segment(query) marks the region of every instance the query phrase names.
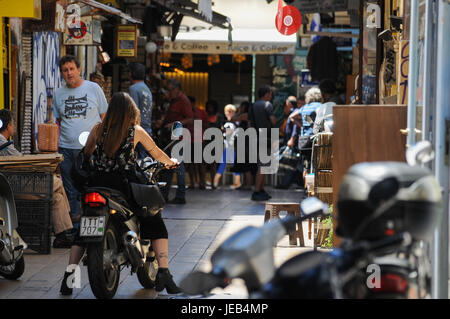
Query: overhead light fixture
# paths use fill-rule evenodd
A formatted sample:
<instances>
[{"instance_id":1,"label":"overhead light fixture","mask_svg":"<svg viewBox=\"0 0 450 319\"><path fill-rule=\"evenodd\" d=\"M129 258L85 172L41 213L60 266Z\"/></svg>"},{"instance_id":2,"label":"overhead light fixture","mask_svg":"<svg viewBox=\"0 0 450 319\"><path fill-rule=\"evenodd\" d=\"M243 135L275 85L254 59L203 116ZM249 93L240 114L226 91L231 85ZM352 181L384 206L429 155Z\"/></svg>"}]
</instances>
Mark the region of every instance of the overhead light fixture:
<instances>
[{"instance_id":1,"label":"overhead light fixture","mask_svg":"<svg viewBox=\"0 0 450 319\"><path fill-rule=\"evenodd\" d=\"M155 53L157 50L157 46L155 42L147 42L145 46L145 49L147 53L152 54L150 53Z\"/></svg>"}]
</instances>

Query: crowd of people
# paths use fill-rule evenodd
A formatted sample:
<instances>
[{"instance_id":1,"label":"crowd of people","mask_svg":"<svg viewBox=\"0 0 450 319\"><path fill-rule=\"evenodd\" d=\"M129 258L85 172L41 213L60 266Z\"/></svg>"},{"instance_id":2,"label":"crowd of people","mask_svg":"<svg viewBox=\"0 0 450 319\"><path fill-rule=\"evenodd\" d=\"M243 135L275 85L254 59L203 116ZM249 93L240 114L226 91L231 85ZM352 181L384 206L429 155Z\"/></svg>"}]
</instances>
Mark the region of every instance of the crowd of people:
<instances>
[{"instance_id":1,"label":"crowd of people","mask_svg":"<svg viewBox=\"0 0 450 319\"><path fill-rule=\"evenodd\" d=\"M205 110L199 108L194 97L185 95L182 90L180 82L175 79L169 79L167 83L167 95L170 105L167 112L167 117L156 119L155 126L159 129L168 129L174 121L181 121L191 134L191 159L187 161L176 171L178 187L174 199L169 199L169 190L173 172L169 172L165 179L168 184L164 191L164 196L168 203L179 204L186 204L185 192L186 188L204 190L209 188L213 190L220 187L226 170L233 176L230 188L237 190L242 189L247 190L254 189L250 199L257 201L265 201L272 197L264 190L265 176L260 169L265 166L258 157L256 162L250 161L247 148L244 162L238 161L235 146L236 134L240 128L244 131L251 127L256 129L258 141L264 137L258 133L263 129L276 128L280 120L276 118L272 103L273 97L273 89L267 85L261 86L257 93L257 99L252 105L247 101L242 102L238 107L232 104L225 105L221 113L218 104L214 99L206 102ZM323 120L323 115L331 112L332 104L343 104L332 80L325 79L321 81L319 87L312 87L299 97L289 96L285 101L281 123L278 128L280 135L280 142L275 149L283 151L287 148L293 152L301 152L301 159L296 164L295 169L286 174L277 188L286 189L295 182L301 187L304 187L304 178L310 166L311 148L311 136L317 133ZM194 158L194 149L202 149L210 142L203 140L203 131L208 128L216 128L221 130L223 134L223 153L220 160L213 163L207 163L201 158ZM194 121L201 121L201 130L194 130ZM267 153L273 152L273 147L268 139L267 144ZM246 140L246 144L253 144ZM255 143L259 147L261 142ZM189 178L187 184L186 174Z\"/></svg>"}]
</instances>

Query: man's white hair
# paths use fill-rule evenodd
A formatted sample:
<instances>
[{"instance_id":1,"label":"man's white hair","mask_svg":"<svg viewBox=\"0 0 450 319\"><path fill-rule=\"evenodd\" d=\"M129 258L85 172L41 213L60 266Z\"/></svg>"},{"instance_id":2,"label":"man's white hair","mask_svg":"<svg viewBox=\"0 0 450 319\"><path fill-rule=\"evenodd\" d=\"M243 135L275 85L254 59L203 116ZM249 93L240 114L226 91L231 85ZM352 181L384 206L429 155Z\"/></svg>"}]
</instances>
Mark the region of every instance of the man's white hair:
<instances>
[{"instance_id":1,"label":"man's white hair","mask_svg":"<svg viewBox=\"0 0 450 319\"><path fill-rule=\"evenodd\" d=\"M322 101L322 97L320 89L317 87L312 87L306 92L305 97L305 103L308 104L312 102L320 102Z\"/></svg>"}]
</instances>

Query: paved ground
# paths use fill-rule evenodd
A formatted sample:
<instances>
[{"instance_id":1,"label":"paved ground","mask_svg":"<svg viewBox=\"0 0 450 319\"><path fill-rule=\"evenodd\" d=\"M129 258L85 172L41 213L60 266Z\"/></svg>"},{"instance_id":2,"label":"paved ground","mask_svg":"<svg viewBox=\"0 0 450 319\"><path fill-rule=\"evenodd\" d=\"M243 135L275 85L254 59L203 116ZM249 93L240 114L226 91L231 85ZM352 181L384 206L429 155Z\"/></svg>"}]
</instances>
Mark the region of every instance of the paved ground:
<instances>
[{"instance_id":1,"label":"paved ground","mask_svg":"<svg viewBox=\"0 0 450 319\"><path fill-rule=\"evenodd\" d=\"M264 218L264 203L254 202L250 200L251 191L236 191L225 188L217 190L187 190L187 205L167 205L163 214L169 233L169 267L177 283L194 269L201 269L206 270L210 267L209 258L216 248L225 238L239 229L248 225L262 225ZM89 286L86 267L82 267L82 288L75 289L72 297L64 297L59 295L60 284L68 259L69 249L52 249L52 253L48 255L40 255L27 251L25 256L26 270L23 276L17 281L9 281L0 277L0 298L24 298L28 299L43 298L55 299L64 298L75 298L90 299L95 298ZM126 268L121 274L121 282L115 298L166 298L170 297L163 291L159 295L153 290L143 290L134 274L132 277ZM307 237L307 222L303 226L307 248L289 246L287 236L281 240L274 250L275 263L279 264L302 251L311 250L312 242ZM218 289L213 291L213 298L245 298L246 290L241 281L237 280L224 290ZM273 197L270 201L277 202L299 202L304 197L300 191L292 190L278 190L267 188Z\"/></svg>"}]
</instances>

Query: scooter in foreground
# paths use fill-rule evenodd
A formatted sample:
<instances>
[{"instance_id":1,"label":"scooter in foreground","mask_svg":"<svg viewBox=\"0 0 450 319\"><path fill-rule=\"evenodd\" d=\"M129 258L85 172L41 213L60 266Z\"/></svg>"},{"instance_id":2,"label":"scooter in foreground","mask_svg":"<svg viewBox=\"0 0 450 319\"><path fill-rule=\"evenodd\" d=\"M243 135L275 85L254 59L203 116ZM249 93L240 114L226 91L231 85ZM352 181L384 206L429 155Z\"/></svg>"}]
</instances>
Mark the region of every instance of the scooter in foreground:
<instances>
[{"instance_id":1,"label":"scooter in foreground","mask_svg":"<svg viewBox=\"0 0 450 319\"><path fill-rule=\"evenodd\" d=\"M350 168L343 180L339 192L337 233L345 239L343 244L330 252L313 251L298 255L285 262L282 266L275 270L272 249L281 238L293 230L295 225L305 219L328 215L328 206L313 197L305 199L299 204L303 215L270 221L262 227L246 227L225 240L213 254L211 258L212 268L211 272L194 271L181 281L180 286L187 295L207 295L216 287L226 288L234 278L244 279L250 298L348 298L357 299L380 298L423 298L429 289L426 284L428 276L427 269L423 265L426 259L424 253L417 255L417 249L430 239L442 211L440 187L430 171L417 165L430 157L431 147L427 144L421 144L409 149L407 155L409 164L396 162L359 163ZM410 293L414 288L417 294Z\"/></svg>"},{"instance_id":2,"label":"scooter in foreground","mask_svg":"<svg viewBox=\"0 0 450 319\"><path fill-rule=\"evenodd\" d=\"M0 276L11 280L15 280L22 276L25 269L25 265L23 251L27 248L27 244L22 239L17 232L18 222L15 203L13 193L10 184L4 175L0 173L0 255ZM0 151L12 143L12 141L9 141L0 146Z\"/></svg>"}]
</instances>

